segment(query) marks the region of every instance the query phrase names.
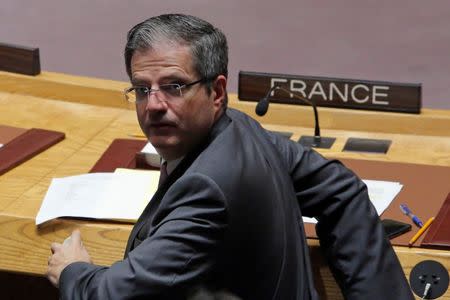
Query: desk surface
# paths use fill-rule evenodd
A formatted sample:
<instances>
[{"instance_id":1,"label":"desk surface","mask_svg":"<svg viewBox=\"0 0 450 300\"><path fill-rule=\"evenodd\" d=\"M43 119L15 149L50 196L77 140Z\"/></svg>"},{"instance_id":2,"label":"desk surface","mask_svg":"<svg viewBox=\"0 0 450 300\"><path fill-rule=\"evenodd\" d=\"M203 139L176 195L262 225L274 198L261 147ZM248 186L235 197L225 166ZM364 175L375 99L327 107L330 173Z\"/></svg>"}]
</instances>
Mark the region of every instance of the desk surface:
<instances>
[{"instance_id":1,"label":"desk surface","mask_svg":"<svg viewBox=\"0 0 450 300\"><path fill-rule=\"evenodd\" d=\"M130 134L140 132L135 115L122 98L120 91L128 84L45 72L42 76L30 77L0 72L0 119L2 124L26 128L37 127L65 132L66 139L30 160L8 172L0 177L0 270L41 275L45 274L50 242L63 241L75 227L81 229L84 242L90 252L95 263L108 265L121 258L132 225L108 222L67 219L56 220L38 229L34 224L34 219L52 178L85 173L92 167L114 138L130 138ZM381 161L404 162L444 166L450 166L450 111L426 110L420 115L414 115L319 108L323 136L335 136L337 140L331 149L319 150L325 157L354 158ZM301 134L312 134L312 113L309 107L299 107L287 105L273 105L269 114L260 120L267 129L294 132L292 139L297 140ZM450 270L450 251L395 247L407 276L415 264L425 259L438 260ZM387 155L341 152L347 137L359 137L389 139L393 141ZM321 286L330 299L341 299L327 268L318 255L317 241L310 240L311 256L316 260L315 271ZM254 116L254 103L236 101L236 95L230 95L230 105ZM450 299L449 290L443 299Z\"/></svg>"}]
</instances>

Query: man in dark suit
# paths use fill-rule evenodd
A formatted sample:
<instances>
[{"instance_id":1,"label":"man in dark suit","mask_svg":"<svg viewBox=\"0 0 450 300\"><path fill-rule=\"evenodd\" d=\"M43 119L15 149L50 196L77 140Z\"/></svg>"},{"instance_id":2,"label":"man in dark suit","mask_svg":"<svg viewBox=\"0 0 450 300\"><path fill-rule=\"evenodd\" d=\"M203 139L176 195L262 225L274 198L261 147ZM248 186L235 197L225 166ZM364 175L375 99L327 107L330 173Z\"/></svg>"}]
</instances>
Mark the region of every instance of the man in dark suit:
<instances>
[{"instance_id":1,"label":"man in dark suit","mask_svg":"<svg viewBox=\"0 0 450 300\"><path fill-rule=\"evenodd\" d=\"M413 299L397 257L385 236L377 215L368 198L366 186L350 171L337 161L328 161L314 151L263 129L259 123L242 113L227 107L227 44L224 35L210 24L195 17L183 15L163 15L145 20L130 30L125 51L126 67L133 86L126 91L129 100L135 102L140 127L163 159L162 172L167 170L167 176L133 228L123 259L107 268L92 264L77 230L64 245L55 243L51 246L53 254L49 261L48 277L52 283L60 287L61 299L183 299L192 295L195 290L224 291L241 299L317 299L301 215L318 217L317 233L331 268L347 299Z\"/></svg>"}]
</instances>

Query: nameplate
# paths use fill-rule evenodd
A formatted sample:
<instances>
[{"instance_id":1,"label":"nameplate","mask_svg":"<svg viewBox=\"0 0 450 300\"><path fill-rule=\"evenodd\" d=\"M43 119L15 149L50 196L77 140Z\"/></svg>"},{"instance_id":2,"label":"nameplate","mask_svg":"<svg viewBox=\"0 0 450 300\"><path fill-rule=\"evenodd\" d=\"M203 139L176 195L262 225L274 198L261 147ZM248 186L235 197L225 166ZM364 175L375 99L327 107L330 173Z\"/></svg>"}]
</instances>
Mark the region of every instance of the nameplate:
<instances>
[{"instance_id":1,"label":"nameplate","mask_svg":"<svg viewBox=\"0 0 450 300\"><path fill-rule=\"evenodd\" d=\"M296 94L316 102L317 106L385 111L411 113L420 113L421 105L421 84L400 83L333 78L289 75L282 74L260 73L242 71L239 73L238 96L239 100L252 101L258 101L265 96L272 86L278 85ZM290 94L281 90L274 90L270 96L270 102L305 105L305 103L295 98L293 94Z\"/></svg>"},{"instance_id":2,"label":"nameplate","mask_svg":"<svg viewBox=\"0 0 450 300\"><path fill-rule=\"evenodd\" d=\"M40 69L39 48L31 48L19 46L0 43L0 70L10 72L18 73L28 75L36 75L40 74Z\"/></svg>"}]
</instances>

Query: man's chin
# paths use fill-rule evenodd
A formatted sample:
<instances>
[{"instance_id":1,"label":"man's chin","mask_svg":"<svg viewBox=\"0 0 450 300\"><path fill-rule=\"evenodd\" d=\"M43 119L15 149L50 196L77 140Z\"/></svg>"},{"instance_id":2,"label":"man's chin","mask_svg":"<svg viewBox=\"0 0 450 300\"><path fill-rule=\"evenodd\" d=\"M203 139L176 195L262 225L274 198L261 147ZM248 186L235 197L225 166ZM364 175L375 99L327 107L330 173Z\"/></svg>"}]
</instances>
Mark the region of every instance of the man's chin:
<instances>
[{"instance_id":1,"label":"man's chin","mask_svg":"<svg viewBox=\"0 0 450 300\"><path fill-rule=\"evenodd\" d=\"M176 148L176 146L180 143L176 139L159 136L151 136L149 137L149 141L158 151L159 153L160 149L162 151L166 151L169 149Z\"/></svg>"}]
</instances>

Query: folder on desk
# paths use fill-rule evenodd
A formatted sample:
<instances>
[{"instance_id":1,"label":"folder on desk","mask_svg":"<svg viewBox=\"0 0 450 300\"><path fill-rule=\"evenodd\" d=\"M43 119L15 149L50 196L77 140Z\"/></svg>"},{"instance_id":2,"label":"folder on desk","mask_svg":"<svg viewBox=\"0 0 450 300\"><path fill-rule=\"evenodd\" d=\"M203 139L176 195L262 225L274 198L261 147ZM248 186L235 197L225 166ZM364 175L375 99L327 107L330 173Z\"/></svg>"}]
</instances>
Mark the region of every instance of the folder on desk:
<instances>
[{"instance_id":1,"label":"folder on desk","mask_svg":"<svg viewBox=\"0 0 450 300\"><path fill-rule=\"evenodd\" d=\"M7 144L14 139L27 131L27 129L9 126L4 125L0 125L0 148L5 145Z\"/></svg>"},{"instance_id":2,"label":"folder on desk","mask_svg":"<svg viewBox=\"0 0 450 300\"><path fill-rule=\"evenodd\" d=\"M137 153L139 153L146 144L148 142L145 140L127 139L115 139L110 145L90 171L90 173L99 172L114 172L116 168L123 168L136 169L136 163Z\"/></svg>"},{"instance_id":3,"label":"folder on desk","mask_svg":"<svg viewBox=\"0 0 450 300\"><path fill-rule=\"evenodd\" d=\"M445 201L439 211L433 223L428 230L421 244L421 247L446 249L450 249L450 192Z\"/></svg>"},{"instance_id":4,"label":"folder on desk","mask_svg":"<svg viewBox=\"0 0 450 300\"><path fill-rule=\"evenodd\" d=\"M65 138L65 134L61 132L35 128L29 129L24 129L10 126L0 125L0 143L3 145L0 149L0 175L3 174L41 152L47 149Z\"/></svg>"}]
</instances>

